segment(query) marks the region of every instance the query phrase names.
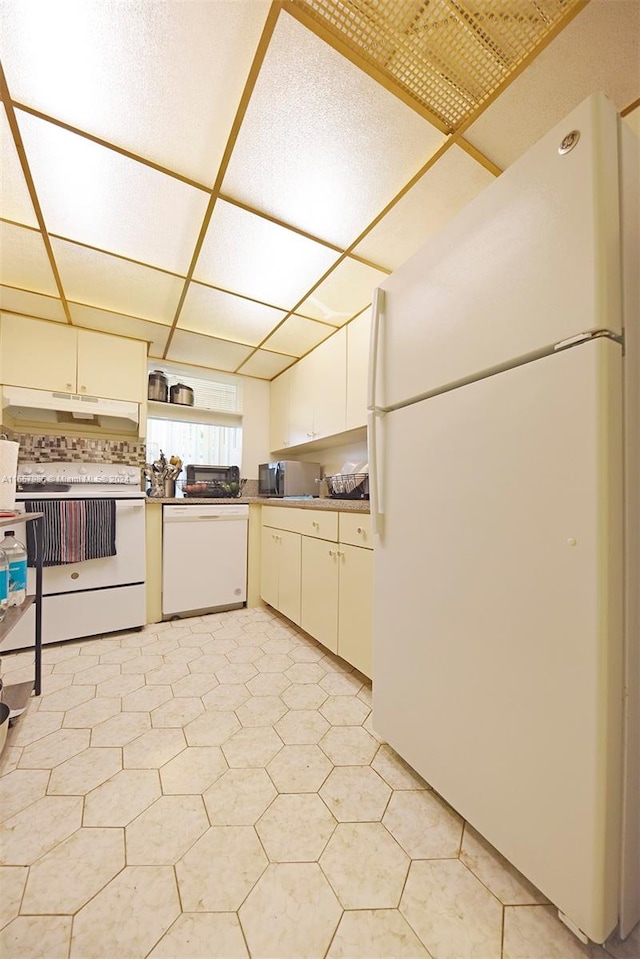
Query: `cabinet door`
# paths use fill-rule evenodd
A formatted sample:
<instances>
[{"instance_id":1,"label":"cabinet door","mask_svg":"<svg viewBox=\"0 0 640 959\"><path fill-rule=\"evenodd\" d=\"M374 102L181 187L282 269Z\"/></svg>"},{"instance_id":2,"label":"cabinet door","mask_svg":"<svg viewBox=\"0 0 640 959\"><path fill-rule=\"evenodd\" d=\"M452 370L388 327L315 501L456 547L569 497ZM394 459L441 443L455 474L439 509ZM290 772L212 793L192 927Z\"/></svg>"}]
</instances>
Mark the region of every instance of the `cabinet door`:
<instances>
[{"instance_id":1,"label":"cabinet door","mask_svg":"<svg viewBox=\"0 0 640 959\"><path fill-rule=\"evenodd\" d=\"M307 537L302 537L302 611L301 627L332 652L337 652L338 644L338 580L339 572L337 544Z\"/></svg>"},{"instance_id":2,"label":"cabinet door","mask_svg":"<svg viewBox=\"0 0 640 959\"><path fill-rule=\"evenodd\" d=\"M318 347L307 359L312 361L311 384L314 391L314 414L313 439L334 435L345 430L346 400L346 329L341 329Z\"/></svg>"},{"instance_id":3,"label":"cabinet door","mask_svg":"<svg viewBox=\"0 0 640 959\"><path fill-rule=\"evenodd\" d=\"M315 398L316 394L315 376L316 364L313 353L298 362L291 370L289 433L290 445L299 445L313 440Z\"/></svg>"},{"instance_id":4,"label":"cabinet door","mask_svg":"<svg viewBox=\"0 0 640 959\"><path fill-rule=\"evenodd\" d=\"M346 430L366 426L366 401L369 359L369 347L371 327L371 310L367 310L349 324L346 329L347 337L346 407Z\"/></svg>"},{"instance_id":5,"label":"cabinet door","mask_svg":"<svg viewBox=\"0 0 640 959\"><path fill-rule=\"evenodd\" d=\"M279 565L278 531L267 527L263 527L261 537L260 595L263 600L274 608L278 609L278 587Z\"/></svg>"},{"instance_id":6,"label":"cabinet door","mask_svg":"<svg viewBox=\"0 0 640 959\"><path fill-rule=\"evenodd\" d=\"M270 385L270 451L277 451L287 447L289 443L289 412L291 377L291 372L285 372L272 381Z\"/></svg>"},{"instance_id":7,"label":"cabinet door","mask_svg":"<svg viewBox=\"0 0 640 959\"><path fill-rule=\"evenodd\" d=\"M76 374L77 330L64 324L34 320L7 314L2 317L0 348L1 363L0 380L3 384L50 391L71 392L76 391Z\"/></svg>"},{"instance_id":8,"label":"cabinet door","mask_svg":"<svg viewBox=\"0 0 640 959\"><path fill-rule=\"evenodd\" d=\"M368 677L372 677L372 616L373 594L373 550L340 544L340 568L338 630L338 654Z\"/></svg>"},{"instance_id":9,"label":"cabinet door","mask_svg":"<svg viewBox=\"0 0 640 959\"><path fill-rule=\"evenodd\" d=\"M279 550L279 602L278 609L298 626L301 621L301 535L283 530L277 530Z\"/></svg>"},{"instance_id":10,"label":"cabinet door","mask_svg":"<svg viewBox=\"0 0 640 959\"><path fill-rule=\"evenodd\" d=\"M132 340L86 330L78 330L78 393L119 400L143 402L146 395L146 345L140 341Z\"/></svg>"}]
</instances>

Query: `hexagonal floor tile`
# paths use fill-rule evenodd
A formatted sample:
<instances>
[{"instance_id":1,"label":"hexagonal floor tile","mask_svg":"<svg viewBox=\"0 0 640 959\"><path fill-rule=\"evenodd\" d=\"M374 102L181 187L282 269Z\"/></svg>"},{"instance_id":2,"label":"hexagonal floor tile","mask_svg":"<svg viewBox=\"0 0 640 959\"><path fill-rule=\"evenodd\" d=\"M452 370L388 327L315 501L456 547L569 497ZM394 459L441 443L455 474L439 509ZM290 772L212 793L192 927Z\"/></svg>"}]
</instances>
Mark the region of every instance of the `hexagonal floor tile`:
<instances>
[{"instance_id":1,"label":"hexagonal floor tile","mask_svg":"<svg viewBox=\"0 0 640 959\"><path fill-rule=\"evenodd\" d=\"M297 662L286 670L285 676L293 683L319 683L326 674L326 670L316 662Z\"/></svg>"},{"instance_id":2,"label":"hexagonal floor tile","mask_svg":"<svg viewBox=\"0 0 640 959\"><path fill-rule=\"evenodd\" d=\"M385 744L379 746L371 765L394 790L408 789L413 790L430 788L419 775L416 771L411 768L389 745Z\"/></svg>"},{"instance_id":3,"label":"hexagonal floor tile","mask_svg":"<svg viewBox=\"0 0 640 959\"><path fill-rule=\"evenodd\" d=\"M19 764L20 768L32 768L51 769L87 748L89 744L90 734L89 730L67 729L59 729L24 748Z\"/></svg>"},{"instance_id":4,"label":"hexagonal floor tile","mask_svg":"<svg viewBox=\"0 0 640 959\"><path fill-rule=\"evenodd\" d=\"M481 882L505 905L529 905L547 903L546 897L538 890L468 824L465 824L460 859Z\"/></svg>"},{"instance_id":5,"label":"hexagonal floor tile","mask_svg":"<svg viewBox=\"0 0 640 959\"><path fill-rule=\"evenodd\" d=\"M222 747L226 760L230 767L265 767L283 746L282 741L271 727L248 727L241 729L232 736Z\"/></svg>"},{"instance_id":6,"label":"hexagonal floor tile","mask_svg":"<svg viewBox=\"0 0 640 959\"><path fill-rule=\"evenodd\" d=\"M133 741L151 729L151 722L149 713L143 712L122 712L92 729L91 740L92 746L110 746L119 747L124 746Z\"/></svg>"},{"instance_id":7,"label":"hexagonal floor tile","mask_svg":"<svg viewBox=\"0 0 640 959\"><path fill-rule=\"evenodd\" d=\"M290 709L308 709L312 710L317 709L327 700L328 695L317 683L301 684L297 683L289 686L282 694L282 699Z\"/></svg>"},{"instance_id":8,"label":"hexagonal floor tile","mask_svg":"<svg viewBox=\"0 0 640 959\"><path fill-rule=\"evenodd\" d=\"M350 911L344 913L327 955L327 959L351 959L365 956L370 959L432 959L399 911L390 909L377 910Z\"/></svg>"},{"instance_id":9,"label":"hexagonal floor tile","mask_svg":"<svg viewBox=\"0 0 640 959\"><path fill-rule=\"evenodd\" d=\"M334 671L328 673L319 683L331 696L350 695L354 695L359 691L363 684L361 679L356 674Z\"/></svg>"},{"instance_id":10,"label":"hexagonal floor tile","mask_svg":"<svg viewBox=\"0 0 640 959\"><path fill-rule=\"evenodd\" d=\"M263 656L263 650L258 646L242 646L229 650L225 655L230 664L253 663Z\"/></svg>"},{"instance_id":11,"label":"hexagonal floor tile","mask_svg":"<svg viewBox=\"0 0 640 959\"><path fill-rule=\"evenodd\" d=\"M0 930L18 916L21 901L29 870L27 866L0 866L0 889L2 889L2 896L0 896ZM13 954L7 951L6 956Z\"/></svg>"},{"instance_id":12,"label":"hexagonal floor tile","mask_svg":"<svg viewBox=\"0 0 640 959\"><path fill-rule=\"evenodd\" d=\"M99 664L99 656L89 656L89 655L81 657L79 655L75 657L66 659L55 664L53 668L54 673L74 674Z\"/></svg>"},{"instance_id":13,"label":"hexagonal floor tile","mask_svg":"<svg viewBox=\"0 0 640 959\"><path fill-rule=\"evenodd\" d=\"M320 860L320 865L346 909L359 909L396 908L399 903L410 862L409 858L380 823L341 823L337 827Z\"/></svg>"},{"instance_id":14,"label":"hexagonal floor tile","mask_svg":"<svg viewBox=\"0 0 640 959\"><path fill-rule=\"evenodd\" d=\"M464 822L461 817L431 791L398 791L393 794L382 821L385 826L412 859L425 859L456 858L459 853Z\"/></svg>"},{"instance_id":15,"label":"hexagonal floor tile","mask_svg":"<svg viewBox=\"0 0 640 959\"><path fill-rule=\"evenodd\" d=\"M189 666L179 663L167 664L144 673L146 685L170 685L189 675L190 671Z\"/></svg>"},{"instance_id":16,"label":"hexagonal floor tile","mask_svg":"<svg viewBox=\"0 0 640 959\"><path fill-rule=\"evenodd\" d=\"M85 798L83 826L101 826L124 827L160 797L161 791L158 770L134 769L124 769L110 780L88 794Z\"/></svg>"},{"instance_id":17,"label":"hexagonal floor tile","mask_svg":"<svg viewBox=\"0 0 640 959\"><path fill-rule=\"evenodd\" d=\"M31 867L21 908L24 914L74 914L108 883L125 866L124 830L108 828L82 828L48 853Z\"/></svg>"},{"instance_id":18,"label":"hexagonal floor tile","mask_svg":"<svg viewBox=\"0 0 640 959\"><path fill-rule=\"evenodd\" d=\"M332 725L350 726L361 725L366 719L371 709L355 696L351 695L342 695L340 696L332 696L320 707L320 711L327 721Z\"/></svg>"},{"instance_id":19,"label":"hexagonal floor tile","mask_svg":"<svg viewBox=\"0 0 640 959\"><path fill-rule=\"evenodd\" d=\"M342 914L342 909L322 872L316 863L271 864L240 909L239 916L251 954L257 956L277 957L281 959L299 959L303 956L324 956Z\"/></svg>"},{"instance_id":20,"label":"hexagonal floor tile","mask_svg":"<svg viewBox=\"0 0 640 959\"><path fill-rule=\"evenodd\" d=\"M201 796L162 796L136 819L126 827L127 865L172 865L209 829L209 822Z\"/></svg>"},{"instance_id":21,"label":"hexagonal floor tile","mask_svg":"<svg viewBox=\"0 0 640 959\"><path fill-rule=\"evenodd\" d=\"M27 770L15 769L0 779L0 822L5 821L25 809L44 796L46 792L50 774L48 770Z\"/></svg>"},{"instance_id":22,"label":"hexagonal floor tile","mask_svg":"<svg viewBox=\"0 0 640 959\"><path fill-rule=\"evenodd\" d=\"M334 768L320 790L320 795L337 820L341 822L381 821L391 795L391 789L370 766L344 766Z\"/></svg>"},{"instance_id":23,"label":"hexagonal floor tile","mask_svg":"<svg viewBox=\"0 0 640 959\"><path fill-rule=\"evenodd\" d=\"M94 748L90 747L56 767L52 772L47 791L49 795L84 795L114 776L122 767L121 749L115 748Z\"/></svg>"},{"instance_id":24,"label":"hexagonal floor tile","mask_svg":"<svg viewBox=\"0 0 640 959\"><path fill-rule=\"evenodd\" d=\"M148 959L201 959L205 956L209 959L250 959L237 915L228 913L183 913L150 954Z\"/></svg>"},{"instance_id":25,"label":"hexagonal floor tile","mask_svg":"<svg viewBox=\"0 0 640 959\"><path fill-rule=\"evenodd\" d=\"M217 781L228 768L220 747L214 746L194 747L190 746L160 769L160 777L164 794L202 794Z\"/></svg>"},{"instance_id":26,"label":"hexagonal floor tile","mask_svg":"<svg viewBox=\"0 0 640 959\"><path fill-rule=\"evenodd\" d=\"M100 684L96 688L96 695L102 697L123 697L132 692L144 686L144 675L136 674L131 675L123 675L115 677Z\"/></svg>"},{"instance_id":27,"label":"hexagonal floor tile","mask_svg":"<svg viewBox=\"0 0 640 959\"><path fill-rule=\"evenodd\" d=\"M256 829L270 860L278 862L312 862L318 859L330 838L337 824L335 819L317 794L284 794L278 796L269 807L256 825Z\"/></svg>"},{"instance_id":28,"label":"hexagonal floor tile","mask_svg":"<svg viewBox=\"0 0 640 959\"><path fill-rule=\"evenodd\" d=\"M335 765L366 765L370 764L378 748L378 743L369 733L360 726L335 726L330 728L320 742L320 746Z\"/></svg>"},{"instance_id":29,"label":"hexagonal floor tile","mask_svg":"<svg viewBox=\"0 0 640 959\"><path fill-rule=\"evenodd\" d=\"M279 673L260 673L252 679L247 682L246 687L253 696L265 696L270 695L279 696L290 685L290 681L285 674Z\"/></svg>"},{"instance_id":30,"label":"hexagonal floor tile","mask_svg":"<svg viewBox=\"0 0 640 959\"><path fill-rule=\"evenodd\" d=\"M10 743L15 746L26 746L36 742L61 728L65 714L61 712L36 712L29 708L21 718L18 724L10 730Z\"/></svg>"},{"instance_id":31,"label":"hexagonal floor tile","mask_svg":"<svg viewBox=\"0 0 640 959\"><path fill-rule=\"evenodd\" d=\"M65 713L63 728L89 728L94 727L120 713L121 705L121 698L95 698L73 708Z\"/></svg>"},{"instance_id":32,"label":"hexagonal floor tile","mask_svg":"<svg viewBox=\"0 0 640 959\"><path fill-rule=\"evenodd\" d=\"M122 697L122 711L147 712L168 701L172 698L172 687L167 685L161 686L145 686Z\"/></svg>"},{"instance_id":33,"label":"hexagonal floor tile","mask_svg":"<svg viewBox=\"0 0 640 959\"><path fill-rule=\"evenodd\" d=\"M272 673L284 673L287 669L293 665L293 661L284 653L279 653L273 652L271 653L265 653L262 657L255 661L255 667L259 672Z\"/></svg>"},{"instance_id":34,"label":"hexagonal floor tile","mask_svg":"<svg viewBox=\"0 0 640 959\"><path fill-rule=\"evenodd\" d=\"M73 796L45 796L4 823L2 843L0 845L0 865L30 865L73 833L80 827L82 816L82 798Z\"/></svg>"},{"instance_id":35,"label":"hexagonal floor tile","mask_svg":"<svg viewBox=\"0 0 640 959\"><path fill-rule=\"evenodd\" d=\"M205 673L193 673L171 685L174 697L201 697L215 688L218 684L218 680L214 675Z\"/></svg>"},{"instance_id":36,"label":"hexagonal floor tile","mask_svg":"<svg viewBox=\"0 0 640 959\"><path fill-rule=\"evenodd\" d=\"M86 959L90 956L146 956L181 912L173 868L169 866L128 866L75 916L70 959Z\"/></svg>"},{"instance_id":37,"label":"hexagonal floor tile","mask_svg":"<svg viewBox=\"0 0 640 959\"><path fill-rule=\"evenodd\" d=\"M253 827L245 826L213 826L205 833L175 866L183 908L186 912L211 911L236 911L267 866L267 859Z\"/></svg>"},{"instance_id":38,"label":"hexagonal floor tile","mask_svg":"<svg viewBox=\"0 0 640 959\"><path fill-rule=\"evenodd\" d=\"M205 792L203 796L211 824L216 825L253 825L278 794L265 769L257 768L230 769L221 776L214 785Z\"/></svg>"},{"instance_id":39,"label":"hexagonal floor tile","mask_svg":"<svg viewBox=\"0 0 640 959\"><path fill-rule=\"evenodd\" d=\"M287 708L278 696L254 696L236 710L236 714L243 726L273 726L287 712Z\"/></svg>"},{"instance_id":40,"label":"hexagonal floor tile","mask_svg":"<svg viewBox=\"0 0 640 959\"><path fill-rule=\"evenodd\" d=\"M429 951L435 955L468 959L482 955L483 959L499 959L501 953L502 905L471 873L458 859L412 862L400 905L400 910Z\"/></svg>"},{"instance_id":41,"label":"hexagonal floor tile","mask_svg":"<svg viewBox=\"0 0 640 959\"><path fill-rule=\"evenodd\" d=\"M297 745L293 746L284 746L266 768L276 787L280 793L290 793L317 792L333 768L326 756L317 745Z\"/></svg>"},{"instance_id":42,"label":"hexagonal floor tile","mask_svg":"<svg viewBox=\"0 0 640 959\"><path fill-rule=\"evenodd\" d=\"M241 728L241 724L234 712L213 711L204 713L186 726L184 731L189 746L217 746L222 744Z\"/></svg>"},{"instance_id":43,"label":"hexagonal floor tile","mask_svg":"<svg viewBox=\"0 0 640 959\"><path fill-rule=\"evenodd\" d=\"M189 663L194 661L202 656L203 652L201 648L197 646L187 646L179 643L178 647L166 653L164 657L166 663Z\"/></svg>"},{"instance_id":44,"label":"hexagonal floor tile","mask_svg":"<svg viewBox=\"0 0 640 959\"><path fill-rule=\"evenodd\" d=\"M74 675L73 685L96 685L120 675L120 666L116 664L99 664L88 669L82 670Z\"/></svg>"},{"instance_id":45,"label":"hexagonal floor tile","mask_svg":"<svg viewBox=\"0 0 640 959\"><path fill-rule=\"evenodd\" d=\"M309 642L294 648L288 653L289 657L295 662L318 662L324 657L324 651L322 647L316 646L312 646Z\"/></svg>"},{"instance_id":46,"label":"hexagonal floor tile","mask_svg":"<svg viewBox=\"0 0 640 959\"><path fill-rule=\"evenodd\" d=\"M146 653L121 665L121 670L122 674L144 674L154 669L161 668L164 664L164 657L157 653Z\"/></svg>"},{"instance_id":47,"label":"hexagonal floor tile","mask_svg":"<svg viewBox=\"0 0 640 959\"><path fill-rule=\"evenodd\" d=\"M0 955L10 957L44 956L51 957L66 957L69 952L72 918L68 916L47 917L43 916L35 917L25 916L14 919L0 934Z\"/></svg>"},{"instance_id":48,"label":"hexagonal floor tile","mask_svg":"<svg viewBox=\"0 0 640 959\"><path fill-rule=\"evenodd\" d=\"M95 691L86 687L79 687L70 685L54 691L48 692L49 684L43 683L44 693L39 702L39 713L51 711L57 712L70 710L76 706L94 699ZM20 725L22 725L23 721L28 716L23 716Z\"/></svg>"},{"instance_id":49,"label":"hexagonal floor tile","mask_svg":"<svg viewBox=\"0 0 640 959\"><path fill-rule=\"evenodd\" d=\"M189 666L191 674L196 674L203 673L209 675L214 675L218 671L230 665L224 654L219 653L205 653L198 659L193 661Z\"/></svg>"},{"instance_id":50,"label":"hexagonal floor tile","mask_svg":"<svg viewBox=\"0 0 640 959\"><path fill-rule=\"evenodd\" d=\"M242 685L233 685L229 686L223 685L213 689L208 693L203 695L202 699L206 709L212 711L232 711L236 709L250 698L250 694L247 688Z\"/></svg>"},{"instance_id":51,"label":"hexagonal floor tile","mask_svg":"<svg viewBox=\"0 0 640 959\"><path fill-rule=\"evenodd\" d=\"M124 747L123 752L123 762L124 768L158 768L162 766L185 748L187 744L182 729L151 729Z\"/></svg>"},{"instance_id":52,"label":"hexagonal floor tile","mask_svg":"<svg viewBox=\"0 0 640 959\"><path fill-rule=\"evenodd\" d=\"M197 697L178 697L158 707L151 712L151 722L154 727L183 727L192 721L198 716L204 712L204 706L201 699Z\"/></svg>"},{"instance_id":53,"label":"hexagonal floor tile","mask_svg":"<svg viewBox=\"0 0 640 959\"><path fill-rule=\"evenodd\" d=\"M322 738L330 727L326 719L316 710L308 710L299 709L289 711L275 726L276 731L286 745L317 744Z\"/></svg>"}]
</instances>

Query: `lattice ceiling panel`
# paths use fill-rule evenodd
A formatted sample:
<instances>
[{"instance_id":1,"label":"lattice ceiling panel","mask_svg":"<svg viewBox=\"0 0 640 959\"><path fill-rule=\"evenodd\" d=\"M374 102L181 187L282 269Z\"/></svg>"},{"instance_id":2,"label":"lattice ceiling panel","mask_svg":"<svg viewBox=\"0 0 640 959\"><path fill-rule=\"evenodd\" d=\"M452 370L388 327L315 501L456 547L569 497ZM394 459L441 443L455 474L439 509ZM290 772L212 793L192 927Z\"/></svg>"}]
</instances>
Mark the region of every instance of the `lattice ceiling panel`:
<instances>
[{"instance_id":1,"label":"lattice ceiling panel","mask_svg":"<svg viewBox=\"0 0 640 959\"><path fill-rule=\"evenodd\" d=\"M293 0L294 5L304 10L433 114L450 130L457 129L539 44L556 24L567 16L581 0Z\"/></svg>"}]
</instances>

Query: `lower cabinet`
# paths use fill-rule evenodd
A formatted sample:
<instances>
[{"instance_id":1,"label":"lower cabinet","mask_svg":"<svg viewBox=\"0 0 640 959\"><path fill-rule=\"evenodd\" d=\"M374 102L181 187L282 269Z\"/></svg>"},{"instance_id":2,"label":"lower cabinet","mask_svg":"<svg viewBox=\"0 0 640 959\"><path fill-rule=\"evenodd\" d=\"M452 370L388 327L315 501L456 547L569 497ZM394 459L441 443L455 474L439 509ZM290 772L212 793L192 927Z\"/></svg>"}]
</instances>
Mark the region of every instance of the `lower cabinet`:
<instances>
[{"instance_id":1,"label":"lower cabinet","mask_svg":"<svg viewBox=\"0 0 640 959\"><path fill-rule=\"evenodd\" d=\"M268 507L263 509L261 572L261 597L267 603L277 609L307 632L330 651L338 655L370 678L372 674L373 551L371 547L370 518L364 514Z\"/></svg>"},{"instance_id":2,"label":"lower cabinet","mask_svg":"<svg viewBox=\"0 0 640 959\"><path fill-rule=\"evenodd\" d=\"M280 611L297 625L301 624L300 616L301 602L300 590L301 578L301 536L294 532L263 526L261 550L261 598L267 603Z\"/></svg>"}]
</instances>

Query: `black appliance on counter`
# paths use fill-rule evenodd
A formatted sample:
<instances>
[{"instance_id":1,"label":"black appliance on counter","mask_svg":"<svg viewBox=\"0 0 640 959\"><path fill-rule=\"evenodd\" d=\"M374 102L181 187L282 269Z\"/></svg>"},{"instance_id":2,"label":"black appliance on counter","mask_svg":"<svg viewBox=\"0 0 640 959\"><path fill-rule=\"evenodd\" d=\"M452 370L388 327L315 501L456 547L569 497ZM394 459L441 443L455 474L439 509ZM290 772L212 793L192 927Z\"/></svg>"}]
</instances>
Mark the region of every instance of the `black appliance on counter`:
<instances>
[{"instance_id":1,"label":"black appliance on counter","mask_svg":"<svg viewBox=\"0 0 640 959\"><path fill-rule=\"evenodd\" d=\"M236 497L240 496L244 482L240 478L239 466L221 466L197 464L188 464L185 469L186 475L182 488L184 496L195 496L215 498L224 497Z\"/></svg>"}]
</instances>

